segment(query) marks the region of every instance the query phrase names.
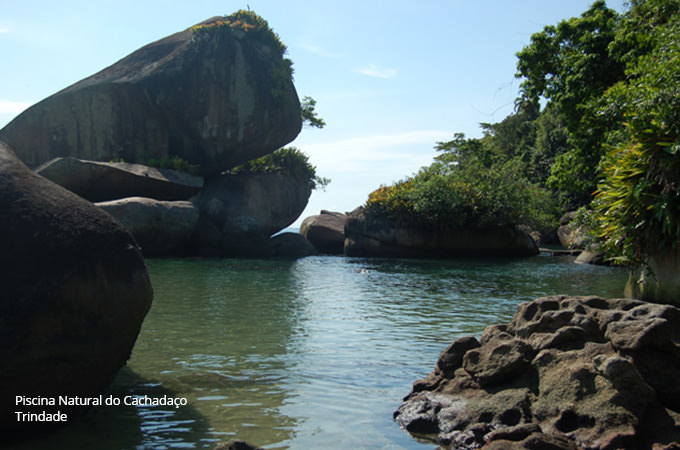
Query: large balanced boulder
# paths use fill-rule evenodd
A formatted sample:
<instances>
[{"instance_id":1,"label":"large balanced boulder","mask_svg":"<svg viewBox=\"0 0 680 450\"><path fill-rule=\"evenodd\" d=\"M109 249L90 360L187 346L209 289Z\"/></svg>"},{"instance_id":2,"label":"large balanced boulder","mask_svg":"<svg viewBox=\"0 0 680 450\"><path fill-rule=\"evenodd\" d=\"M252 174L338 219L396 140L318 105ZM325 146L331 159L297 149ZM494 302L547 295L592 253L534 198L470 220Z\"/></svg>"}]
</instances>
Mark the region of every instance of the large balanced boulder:
<instances>
[{"instance_id":1,"label":"large balanced boulder","mask_svg":"<svg viewBox=\"0 0 680 450\"><path fill-rule=\"evenodd\" d=\"M199 193L203 185L203 179L185 172L169 169L150 167L145 165L121 162L102 162L83 160L72 157L60 157L46 163L35 169L38 174L82 197L93 202L107 201L136 196L170 201L179 200L185 200Z\"/></svg>"},{"instance_id":2,"label":"large balanced boulder","mask_svg":"<svg viewBox=\"0 0 680 450\"><path fill-rule=\"evenodd\" d=\"M176 157L199 166L202 175L212 175L269 153L291 142L301 130L300 104L292 80L291 62L283 57L285 49L264 20L248 12L240 12L228 17L216 17L143 47L109 67L57 93L26 110L0 131L0 138L11 146L19 158L32 168L61 155L99 161L122 160L143 163L150 159L163 160Z\"/></svg>"},{"instance_id":3,"label":"large balanced boulder","mask_svg":"<svg viewBox=\"0 0 680 450\"><path fill-rule=\"evenodd\" d=\"M59 395L74 402L75 397L90 398L103 392L128 358L152 299L152 289L146 267L139 248L130 233L109 215L85 200L33 173L15 157L9 147L0 141L0 283L2 290L0 303L0 429L25 435L34 429L54 422L20 421L16 413L63 413L70 420L80 412L81 406L59 404Z\"/></svg>"},{"instance_id":4,"label":"large balanced boulder","mask_svg":"<svg viewBox=\"0 0 680 450\"><path fill-rule=\"evenodd\" d=\"M300 228L300 233L308 239L320 253L331 254L342 254L344 249L345 233L345 222L348 216L344 213L322 210L320 214L307 217L302 222Z\"/></svg>"},{"instance_id":5,"label":"large balanced boulder","mask_svg":"<svg viewBox=\"0 0 680 450\"><path fill-rule=\"evenodd\" d=\"M383 217L368 215L361 209L357 209L350 215L345 223L345 242L344 253L348 256L373 257L399 257L438 258L468 256L529 256L538 254L539 250L534 240L521 227L505 226L482 228L427 227L415 227L396 224L392 221Z\"/></svg>"},{"instance_id":6,"label":"large balanced boulder","mask_svg":"<svg viewBox=\"0 0 680 450\"><path fill-rule=\"evenodd\" d=\"M202 255L242 256L249 257L269 255L271 250L268 241L269 237L292 224L300 215L306 206L311 192L310 183L303 183L291 176L275 173L264 173L260 174L227 174L207 180L201 194L192 200L200 211L200 217L193 238L192 247Z\"/></svg>"},{"instance_id":7,"label":"large balanced boulder","mask_svg":"<svg viewBox=\"0 0 680 450\"><path fill-rule=\"evenodd\" d=\"M118 220L131 232L140 246L145 256L164 256L177 255L185 251L186 247L198 221L200 211L191 201L163 201L142 197L129 197L122 199L96 203L97 206L110 214Z\"/></svg>"},{"instance_id":8,"label":"large balanced boulder","mask_svg":"<svg viewBox=\"0 0 680 450\"><path fill-rule=\"evenodd\" d=\"M426 379L415 382L413 389L395 414L398 424L412 433L426 436L457 449L504 449L537 448L566 449L677 448L680 441L680 335L680 309L669 305L653 304L636 300L581 297L552 296L521 304L510 324L489 326L479 339L468 336L456 340L441 354L434 370Z\"/></svg>"}]
</instances>

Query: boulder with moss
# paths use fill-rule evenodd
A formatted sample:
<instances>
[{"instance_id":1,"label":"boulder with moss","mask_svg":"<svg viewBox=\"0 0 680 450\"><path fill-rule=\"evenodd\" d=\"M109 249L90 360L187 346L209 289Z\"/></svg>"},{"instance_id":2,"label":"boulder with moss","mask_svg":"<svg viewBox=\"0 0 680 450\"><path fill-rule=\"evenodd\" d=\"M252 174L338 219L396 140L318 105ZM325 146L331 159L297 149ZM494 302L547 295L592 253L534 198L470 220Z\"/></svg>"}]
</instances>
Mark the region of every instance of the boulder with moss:
<instances>
[{"instance_id":1,"label":"boulder with moss","mask_svg":"<svg viewBox=\"0 0 680 450\"><path fill-rule=\"evenodd\" d=\"M123 160L137 163L178 158L198 167L201 175L215 175L237 165L269 153L292 141L302 128L300 104L292 79L291 61L284 57L285 47L263 19L249 11L240 11L227 17L214 17L187 29L149 44L110 66L30 107L0 131L0 138L9 144L24 163L34 168L56 157L68 156L97 161Z\"/></svg>"},{"instance_id":2,"label":"boulder with moss","mask_svg":"<svg viewBox=\"0 0 680 450\"><path fill-rule=\"evenodd\" d=\"M425 378L414 383L413 389L395 414L397 422L408 431L457 449L500 448L606 449L635 448L676 449L680 438L680 391L677 380L680 375L680 309L669 305L653 304L637 300L584 297L552 296L521 304L510 323L487 327L479 339L469 336L458 339L442 352L432 373Z\"/></svg>"}]
</instances>

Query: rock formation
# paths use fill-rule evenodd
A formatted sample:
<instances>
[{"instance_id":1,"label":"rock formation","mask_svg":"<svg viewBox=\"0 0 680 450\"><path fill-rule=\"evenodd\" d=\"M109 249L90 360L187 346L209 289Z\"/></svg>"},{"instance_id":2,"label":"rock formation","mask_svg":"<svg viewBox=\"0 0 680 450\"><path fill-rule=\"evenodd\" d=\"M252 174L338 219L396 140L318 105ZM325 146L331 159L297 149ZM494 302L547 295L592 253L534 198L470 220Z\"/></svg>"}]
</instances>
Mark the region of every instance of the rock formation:
<instances>
[{"instance_id":1,"label":"rock formation","mask_svg":"<svg viewBox=\"0 0 680 450\"><path fill-rule=\"evenodd\" d=\"M528 234L517 227L509 226L481 229L449 228L416 228L397 225L384 218L367 216L361 208L353 212L347 220L345 226L345 254L349 256L390 257L426 257L487 256L529 256L538 254L538 246Z\"/></svg>"},{"instance_id":2,"label":"rock formation","mask_svg":"<svg viewBox=\"0 0 680 450\"><path fill-rule=\"evenodd\" d=\"M70 157L52 159L35 170L38 174L82 197L93 202L107 201L136 196L152 198L166 201L185 200L199 193L203 185L203 179L197 176L193 176L187 173L169 169L161 169L139 164L126 163L122 162L113 163L82 160Z\"/></svg>"},{"instance_id":3,"label":"rock formation","mask_svg":"<svg viewBox=\"0 0 680 450\"><path fill-rule=\"evenodd\" d=\"M120 221L134 236L145 255L162 256L177 255L186 251L187 246L197 224L200 212L190 201L163 201L142 197L129 197L121 199L105 202L96 203L96 205Z\"/></svg>"},{"instance_id":4,"label":"rock formation","mask_svg":"<svg viewBox=\"0 0 680 450\"><path fill-rule=\"evenodd\" d=\"M277 40L271 31L235 18L216 17L145 46L107 68L57 93L26 110L0 131L0 139L6 141L21 160L32 169L60 155L98 161L122 160L143 163L150 159L162 160L177 157L199 166L202 175L215 175L237 165L272 152L293 140L301 129L300 105L292 80L289 61L283 58L283 49L276 46Z\"/></svg>"},{"instance_id":5,"label":"rock formation","mask_svg":"<svg viewBox=\"0 0 680 450\"><path fill-rule=\"evenodd\" d=\"M240 11L227 17L216 17L141 48L111 66L55 94L25 111L0 131L0 138L8 143L20 159L47 178L106 209L131 229L147 256L197 254L237 256L266 256L271 253L268 238L293 222L303 210L311 192L308 181L294 181L292 177L277 174L225 175L231 168L273 152L293 140L302 128L300 104L292 80L291 62L283 56L285 48L263 19L248 11ZM165 166L168 162L194 169L203 177L148 166L153 164ZM197 247L197 251L187 246L188 236ZM184 202L192 197L194 207Z\"/></svg>"},{"instance_id":6,"label":"rock formation","mask_svg":"<svg viewBox=\"0 0 680 450\"><path fill-rule=\"evenodd\" d=\"M144 261L134 239L119 223L87 201L33 173L16 158L8 146L0 142L0 246L2 250L0 312L0 429L7 432L27 433L46 423L17 421L16 412L60 411L73 418L80 408L65 406L28 406L15 404L15 396L40 397L74 396L93 397L106 389L120 368L128 358L152 299L152 289Z\"/></svg>"},{"instance_id":7,"label":"rock formation","mask_svg":"<svg viewBox=\"0 0 680 450\"><path fill-rule=\"evenodd\" d=\"M680 308L626 299L609 300L596 297L553 296L521 304L510 324L487 327L479 340L470 336L457 339L441 354L434 370L427 378L414 383L413 389L395 414L398 424L412 433L426 435L456 449L486 448L490 449L541 448L564 449L679 448L680 436L680 329Z\"/></svg>"},{"instance_id":8,"label":"rock formation","mask_svg":"<svg viewBox=\"0 0 680 450\"><path fill-rule=\"evenodd\" d=\"M312 243L319 253L332 254L342 254L344 249L345 233L345 222L348 216L344 213L322 210L320 214L307 217L302 222L300 228L300 233L304 236Z\"/></svg>"},{"instance_id":9,"label":"rock formation","mask_svg":"<svg viewBox=\"0 0 680 450\"><path fill-rule=\"evenodd\" d=\"M193 201L202 213L194 237L193 247L204 253L231 256L268 256L270 251L268 240L270 236L292 224L304 210L311 192L310 185L301 183L292 177L276 173L227 175L207 180L202 192Z\"/></svg>"},{"instance_id":10,"label":"rock formation","mask_svg":"<svg viewBox=\"0 0 680 450\"><path fill-rule=\"evenodd\" d=\"M591 238L588 231L574 224L573 221L577 214L577 211L571 211L564 214L559 221L560 225L557 231L559 242L565 249L584 249L587 245Z\"/></svg>"},{"instance_id":11,"label":"rock formation","mask_svg":"<svg viewBox=\"0 0 680 450\"><path fill-rule=\"evenodd\" d=\"M652 301L680 305L680 242L676 248L659 251L647 258L646 265L638 265L631 268L629 277L625 289L626 296Z\"/></svg>"},{"instance_id":12,"label":"rock formation","mask_svg":"<svg viewBox=\"0 0 680 450\"><path fill-rule=\"evenodd\" d=\"M275 235L269 239L269 246L271 249L271 255L275 257L290 258L298 258L315 255L318 253L315 247L302 235L298 233L286 232Z\"/></svg>"}]
</instances>

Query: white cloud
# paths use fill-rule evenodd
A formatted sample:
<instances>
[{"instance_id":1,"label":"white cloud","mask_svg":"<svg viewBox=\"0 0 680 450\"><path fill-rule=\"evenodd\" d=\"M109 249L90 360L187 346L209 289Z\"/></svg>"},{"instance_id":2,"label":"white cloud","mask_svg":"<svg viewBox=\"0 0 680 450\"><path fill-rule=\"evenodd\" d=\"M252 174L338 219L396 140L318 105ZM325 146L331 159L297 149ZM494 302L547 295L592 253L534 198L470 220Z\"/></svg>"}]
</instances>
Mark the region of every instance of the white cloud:
<instances>
[{"instance_id":1,"label":"white cloud","mask_svg":"<svg viewBox=\"0 0 680 450\"><path fill-rule=\"evenodd\" d=\"M338 59L344 58L346 55L342 53L337 53L329 51L320 46L308 43L304 43L299 46L303 49L313 54L327 58Z\"/></svg>"},{"instance_id":2,"label":"white cloud","mask_svg":"<svg viewBox=\"0 0 680 450\"><path fill-rule=\"evenodd\" d=\"M17 114L23 111L29 107L34 103L30 102L24 102L5 100L0 99L0 114Z\"/></svg>"},{"instance_id":3,"label":"white cloud","mask_svg":"<svg viewBox=\"0 0 680 450\"><path fill-rule=\"evenodd\" d=\"M436 152L434 148L436 142L450 138L450 131L434 130L417 130L398 133L371 135L326 142L303 145L301 149L311 156L320 173L327 171L331 172L385 171L392 172L398 178L408 175L418 170L421 166L429 163Z\"/></svg>"},{"instance_id":4,"label":"white cloud","mask_svg":"<svg viewBox=\"0 0 680 450\"><path fill-rule=\"evenodd\" d=\"M9 33L9 29L5 28L0 28L0 34L5 33Z\"/></svg>"},{"instance_id":5,"label":"white cloud","mask_svg":"<svg viewBox=\"0 0 680 450\"><path fill-rule=\"evenodd\" d=\"M379 78L387 79L395 77L398 73L398 70L393 68L386 68L373 64L362 68L355 69L354 72L357 73L372 77Z\"/></svg>"}]
</instances>

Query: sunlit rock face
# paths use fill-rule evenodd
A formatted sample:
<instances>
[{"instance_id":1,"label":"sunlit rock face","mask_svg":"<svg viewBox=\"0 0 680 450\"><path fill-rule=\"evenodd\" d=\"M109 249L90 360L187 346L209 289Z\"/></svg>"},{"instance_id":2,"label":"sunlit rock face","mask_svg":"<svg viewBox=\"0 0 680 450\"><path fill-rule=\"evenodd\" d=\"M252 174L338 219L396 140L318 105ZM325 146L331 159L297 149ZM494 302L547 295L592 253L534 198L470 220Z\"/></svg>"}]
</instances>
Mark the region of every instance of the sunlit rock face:
<instances>
[{"instance_id":1,"label":"sunlit rock face","mask_svg":"<svg viewBox=\"0 0 680 450\"><path fill-rule=\"evenodd\" d=\"M680 374L680 327L680 309L673 306L628 299L607 299L592 297L551 296L520 304L512 320L508 324L488 326L479 339L469 336L459 338L442 352L433 371L424 379L415 382L412 390L395 414L396 421L409 432L429 438L456 449L492 448L497 449L541 448L562 449L675 448L679 440L680 406L680 389L677 381Z\"/></svg>"},{"instance_id":2,"label":"sunlit rock face","mask_svg":"<svg viewBox=\"0 0 680 450\"><path fill-rule=\"evenodd\" d=\"M145 46L107 68L57 93L28 109L0 131L0 139L8 143L23 162L32 169L60 155L98 161L121 160L140 163L177 157L199 166L201 175L214 175L240 164L272 152L292 141L301 129L300 103L291 78L289 63L271 43L247 26L235 27L219 16Z\"/></svg>"}]
</instances>

